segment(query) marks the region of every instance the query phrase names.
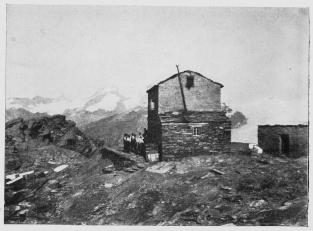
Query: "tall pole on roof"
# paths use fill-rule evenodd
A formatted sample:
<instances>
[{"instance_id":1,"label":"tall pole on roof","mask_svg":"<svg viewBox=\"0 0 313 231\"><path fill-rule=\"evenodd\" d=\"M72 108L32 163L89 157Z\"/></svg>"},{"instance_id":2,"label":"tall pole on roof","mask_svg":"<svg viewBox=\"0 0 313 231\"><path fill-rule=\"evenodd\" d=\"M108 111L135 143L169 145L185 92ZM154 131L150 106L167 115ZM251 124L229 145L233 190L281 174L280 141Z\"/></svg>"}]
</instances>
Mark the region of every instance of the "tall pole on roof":
<instances>
[{"instance_id":1,"label":"tall pole on roof","mask_svg":"<svg viewBox=\"0 0 313 231\"><path fill-rule=\"evenodd\" d=\"M178 73L178 78L179 80L181 93L183 102L184 110L184 112L187 112L187 109L185 99L183 88L180 75L179 69L179 65L176 65Z\"/></svg>"}]
</instances>

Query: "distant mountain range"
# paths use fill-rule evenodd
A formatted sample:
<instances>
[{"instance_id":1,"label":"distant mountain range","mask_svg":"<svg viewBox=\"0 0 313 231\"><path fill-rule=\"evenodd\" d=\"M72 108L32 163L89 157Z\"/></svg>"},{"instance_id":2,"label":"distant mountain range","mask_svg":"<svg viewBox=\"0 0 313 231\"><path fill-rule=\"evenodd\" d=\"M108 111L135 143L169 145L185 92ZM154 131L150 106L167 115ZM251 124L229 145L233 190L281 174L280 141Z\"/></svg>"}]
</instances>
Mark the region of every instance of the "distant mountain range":
<instances>
[{"instance_id":1,"label":"distant mountain range","mask_svg":"<svg viewBox=\"0 0 313 231\"><path fill-rule=\"evenodd\" d=\"M73 120L80 129L89 123L114 115L124 112L126 110L118 110L108 111L101 109L98 110L94 112L92 112L84 110L70 109L66 109L63 114L64 115L65 115L68 120Z\"/></svg>"},{"instance_id":2,"label":"distant mountain range","mask_svg":"<svg viewBox=\"0 0 313 231\"><path fill-rule=\"evenodd\" d=\"M46 117L49 115L45 113L32 113L22 108L17 108L19 109L13 108L9 108L11 109L7 109L5 113L5 122L11 121L11 120L19 118L23 118L25 120L31 119L33 118L37 118Z\"/></svg>"},{"instance_id":3,"label":"distant mountain range","mask_svg":"<svg viewBox=\"0 0 313 231\"><path fill-rule=\"evenodd\" d=\"M63 95L56 98L47 98L39 96L31 98L8 98L6 102L6 122L19 117L25 119L36 118L48 115L61 114L65 115L67 119L75 122L78 127L84 130L89 135L95 138L104 140L108 146L113 147L116 145L121 145L121 138L124 133L137 133L147 126L147 96L145 92L141 92L131 97L126 97L114 86L100 88L88 98L81 100L69 100ZM242 112L248 119L247 124L237 129L233 129L232 134L232 142L239 142L257 143L257 126L268 124L272 125L277 124L308 124L308 119L307 115L308 109L308 102L301 99L297 99L285 101L269 97L258 101L242 104L229 105L233 110Z\"/></svg>"},{"instance_id":4,"label":"distant mountain range","mask_svg":"<svg viewBox=\"0 0 313 231\"><path fill-rule=\"evenodd\" d=\"M65 115L67 119L72 120L76 123L78 127L82 127L87 124L107 117L125 112L141 105L146 105L146 97L145 93L136 95L130 98L122 95L116 86L109 86L100 88L88 98L81 100L69 100L62 94L61 96L54 98L47 98L39 96L36 96L32 98L8 98L6 101L6 121L8 121L12 118L16 118L21 117L28 120L31 117L36 117L40 114L48 115L61 114Z\"/></svg>"},{"instance_id":5,"label":"distant mountain range","mask_svg":"<svg viewBox=\"0 0 313 231\"><path fill-rule=\"evenodd\" d=\"M125 112L102 119L88 124L82 128L85 134L93 138L103 140L106 146L111 147L121 147L123 144L122 138L124 133L129 133L127 134L133 133L138 134L139 132L143 133L145 128L147 128L147 108L139 106Z\"/></svg>"},{"instance_id":6,"label":"distant mountain range","mask_svg":"<svg viewBox=\"0 0 313 231\"><path fill-rule=\"evenodd\" d=\"M124 133L135 133L137 134L144 131L144 128L147 128L147 108L145 107L139 106L123 112L99 110L94 112L91 112L84 110L77 111L73 110L66 110L64 114L67 120L73 120L84 132L87 135L98 140L103 140L108 147L115 147L122 146L122 138ZM45 113L33 113L26 110L22 108L11 108L6 110L6 122L10 121L14 119L21 118L27 120L34 118L39 118L49 116Z\"/></svg>"}]
</instances>

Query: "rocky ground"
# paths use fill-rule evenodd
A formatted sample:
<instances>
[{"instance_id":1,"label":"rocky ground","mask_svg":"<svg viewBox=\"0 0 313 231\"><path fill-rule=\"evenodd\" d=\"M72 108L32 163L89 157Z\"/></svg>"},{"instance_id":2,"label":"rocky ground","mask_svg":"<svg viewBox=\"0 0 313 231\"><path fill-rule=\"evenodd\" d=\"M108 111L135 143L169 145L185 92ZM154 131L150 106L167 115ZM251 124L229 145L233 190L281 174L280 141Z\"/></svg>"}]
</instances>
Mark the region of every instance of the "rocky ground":
<instances>
[{"instance_id":1,"label":"rocky ground","mask_svg":"<svg viewBox=\"0 0 313 231\"><path fill-rule=\"evenodd\" d=\"M6 200L5 211L5 223L72 224L101 225L223 225L235 226L264 225L307 226L307 162L305 158L296 159L272 158L266 155L261 158L257 156L250 156L235 154L222 154L214 156L202 156L184 159L180 161L149 164L137 155L118 152L106 148L96 153L90 158L77 161L61 172L48 174L41 177L26 181L22 186L14 188L6 188L6 199L13 193L14 200Z\"/></svg>"},{"instance_id":2,"label":"rocky ground","mask_svg":"<svg viewBox=\"0 0 313 231\"><path fill-rule=\"evenodd\" d=\"M34 118L29 120L18 119L12 120L5 124L5 133L6 157L6 161L11 161L10 154L15 153L24 154L33 149L39 147L43 147L50 144L78 152L87 157L92 155L97 148L95 142L83 133L75 126L75 122L69 120L65 120L65 116L61 115L55 115L51 117Z\"/></svg>"},{"instance_id":3,"label":"rocky ground","mask_svg":"<svg viewBox=\"0 0 313 231\"><path fill-rule=\"evenodd\" d=\"M264 225L307 226L307 208L308 204L307 189L307 157L295 159L254 154L237 150L229 153L185 158L179 161L148 163L140 156L130 153L125 153L98 145L79 130L72 121L65 120L65 116L56 116L27 120L19 119L6 123L6 147L5 170L6 176L32 171L34 172L13 183L5 185L5 197L4 220L6 224L18 223L33 224L122 225L162 225L247 226ZM56 173L56 168L63 165L68 167ZM11 181L7 178L6 183Z\"/></svg>"}]
</instances>

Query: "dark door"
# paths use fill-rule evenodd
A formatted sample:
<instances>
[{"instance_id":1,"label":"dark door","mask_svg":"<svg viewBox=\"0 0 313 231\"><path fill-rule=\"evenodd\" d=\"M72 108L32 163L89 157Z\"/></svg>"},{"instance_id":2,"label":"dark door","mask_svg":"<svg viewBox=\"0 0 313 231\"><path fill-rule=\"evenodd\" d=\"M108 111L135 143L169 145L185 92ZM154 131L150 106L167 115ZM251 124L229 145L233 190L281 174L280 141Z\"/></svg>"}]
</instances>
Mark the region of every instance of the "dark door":
<instances>
[{"instance_id":1,"label":"dark door","mask_svg":"<svg viewBox=\"0 0 313 231\"><path fill-rule=\"evenodd\" d=\"M289 154L289 135L287 134L282 134L281 137L281 146L282 154L284 154L288 156Z\"/></svg>"}]
</instances>

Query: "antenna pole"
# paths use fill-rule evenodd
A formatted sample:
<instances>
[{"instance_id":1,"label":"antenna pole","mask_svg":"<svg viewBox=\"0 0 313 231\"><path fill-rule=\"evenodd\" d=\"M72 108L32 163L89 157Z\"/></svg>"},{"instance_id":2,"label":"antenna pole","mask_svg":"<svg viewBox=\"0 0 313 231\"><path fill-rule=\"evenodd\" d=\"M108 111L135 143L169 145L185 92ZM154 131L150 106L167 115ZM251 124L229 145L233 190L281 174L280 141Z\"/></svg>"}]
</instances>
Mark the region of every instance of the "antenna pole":
<instances>
[{"instance_id":1,"label":"antenna pole","mask_svg":"<svg viewBox=\"0 0 313 231\"><path fill-rule=\"evenodd\" d=\"M183 102L184 110L184 112L187 112L187 109L185 99L183 88L180 75L179 69L179 65L176 65L178 73L178 78L179 80L181 93Z\"/></svg>"}]
</instances>

